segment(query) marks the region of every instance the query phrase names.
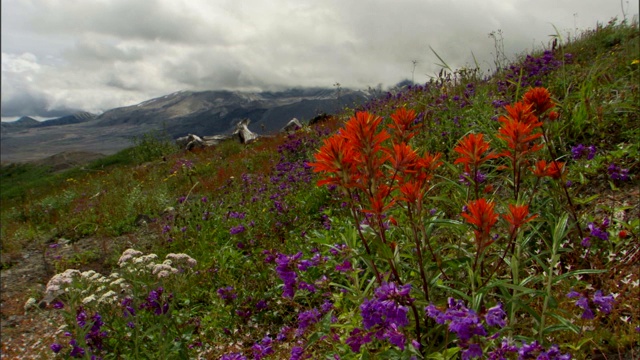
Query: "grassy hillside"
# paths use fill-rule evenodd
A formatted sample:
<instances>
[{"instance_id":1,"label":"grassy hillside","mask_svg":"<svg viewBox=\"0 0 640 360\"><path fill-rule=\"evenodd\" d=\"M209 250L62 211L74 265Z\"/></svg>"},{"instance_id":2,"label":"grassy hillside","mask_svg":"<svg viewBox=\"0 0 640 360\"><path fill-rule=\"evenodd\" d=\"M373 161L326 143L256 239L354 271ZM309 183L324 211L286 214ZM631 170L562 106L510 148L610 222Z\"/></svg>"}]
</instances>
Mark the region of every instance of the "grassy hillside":
<instances>
[{"instance_id":1,"label":"grassy hillside","mask_svg":"<svg viewBox=\"0 0 640 360\"><path fill-rule=\"evenodd\" d=\"M597 356L640 355L639 216L638 192L640 165L640 37L638 26L611 22L568 42L560 38L554 46L519 57L489 77L474 69L444 69L436 79L376 98L360 109L347 109L328 120L279 137L264 138L247 146L232 142L192 152L178 152L159 137L149 137L134 147L95 163L60 174L27 166L2 167L2 267L17 266L22 250L36 246L43 249L43 260L59 274L48 283L48 310L63 313L68 333L53 335L50 356L119 358L298 359L382 359L516 358L585 359ZM64 249L92 238L110 239L130 233L130 244L114 244L100 256L72 256ZM68 268L101 270L102 274L64 271Z\"/></svg>"}]
</instances>

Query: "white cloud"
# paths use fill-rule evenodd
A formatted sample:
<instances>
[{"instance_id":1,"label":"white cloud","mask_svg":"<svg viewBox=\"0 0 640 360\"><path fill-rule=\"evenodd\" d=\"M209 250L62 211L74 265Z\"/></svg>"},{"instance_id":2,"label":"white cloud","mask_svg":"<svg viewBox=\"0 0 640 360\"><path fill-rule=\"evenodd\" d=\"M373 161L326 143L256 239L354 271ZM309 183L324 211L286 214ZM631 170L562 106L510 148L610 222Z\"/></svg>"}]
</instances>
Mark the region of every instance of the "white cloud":
<instances>
[{"instance_id":1,"label":"white cloud","mask_svg":"<svg viewBox=\"0 0 640 360\"><path fill-rule=\"evenodd\" d=\"M439 62L429 48L434 48L453 69L472 64L472 52L485 70L493 65L494 43L487 35L492 31L502 29L505 50L508 54L521 53L546 44L555 31L553 25L565 36L621 15L620 3L597 0L536 1L416 0L331 0L325 1L303 0L242 1L232 0L7 0L2 2L2 116L39 115L58 109L79 109L98 111L130 104L182 89L273 89L292 86L332 86L336 81L347 87L365 87L379 84L390 85L412 76L413 60L417 61L414 80L422 82L439 70L435 63ZM637 5L625 2L627 16L638 12ZM12 113L8 111L35 111L40 113Z\"/></svg>"}]
</instances>

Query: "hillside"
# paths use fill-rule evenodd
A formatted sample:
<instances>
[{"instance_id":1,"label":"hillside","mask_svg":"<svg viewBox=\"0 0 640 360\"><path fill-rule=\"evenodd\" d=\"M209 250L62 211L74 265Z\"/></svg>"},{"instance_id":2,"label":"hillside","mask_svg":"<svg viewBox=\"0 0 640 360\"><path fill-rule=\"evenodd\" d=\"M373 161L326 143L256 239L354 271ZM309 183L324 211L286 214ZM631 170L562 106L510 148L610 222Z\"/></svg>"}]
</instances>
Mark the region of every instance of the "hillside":
<instances>
[{"instance_id":1,"label":"hillside","mask_svg":"<svg viewBox=\"0 0 640 360\"><path fill-rule=\"evenodd\" d=\"M187 153L176 150L171 139L150 133L134 146L67 172L55 173L46 167L15 164L1 168L2 357L67 358L97 356L105 358L302 359L636 359L640 354L640 307L640 203L640 33L638 25L612 21L573 38L521 56L488 77L477 69L444 69L436 79L391 92L292 133L263 138L246 146L232 141ZM141 104L151 114L159 109L173 109L175 116L200 110L185 94L178 94ZM280 116L303 101L286 103L254 116ZM258 99L227 94L248 109L257 101L273 101L265 93ZM104 127L122 117L103 115Z\"/></svg>"}]
</instances>

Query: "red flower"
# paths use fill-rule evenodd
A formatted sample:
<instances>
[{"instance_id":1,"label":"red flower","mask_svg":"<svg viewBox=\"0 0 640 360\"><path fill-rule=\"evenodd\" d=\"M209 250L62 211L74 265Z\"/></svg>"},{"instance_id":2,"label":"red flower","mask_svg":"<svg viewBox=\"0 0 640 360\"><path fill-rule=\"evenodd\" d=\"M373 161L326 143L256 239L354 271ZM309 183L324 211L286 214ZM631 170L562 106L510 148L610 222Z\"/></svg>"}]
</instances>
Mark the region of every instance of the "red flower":
<instances>
[{"instance_id":1,"label":"red flower","mask_svg":"<svg viewBox=\"0 0 640 360\"><path fill-rule=\"evenodd\" d=\"M561 178L564 171L564 167L565 163L561 162L553 161L549 163L545 160L538 160L535 164L531 169L534 175L541 178L547 176L557 180Z\"/></svg>"},{"instance_id":2,"label":"red flower","mask_svg":"<svg viewBox=\"0 0 640 360\"><path fill-rule=\"evenodd\" d=\"M514 205L510 204L508 213L503 215L503 217L510 225L510 231L512 232L519 228L526 223L536 218L539 215L535 214L528 217L529 213L529 209L528 205Z\"/></svg>"},{"instance_id":3,"label":"red flower","mask_svg":"<svg viewBox=\"0 0 640 360\"><path fill-rule=\"evenodd\" d=\"M345 125L344 136L350 143L353 148L358 150L361 155L366 157L374 154L380 150L382 143L391 136L384 130L377 132L377 129L382 120L382 118L366 112L358 112L355 117L351 117ZM358 159L362 161L364 159Z\"/></svg>"},{"instance_id":4,"label":"red flower","mask_svg":"<svg viewBox=\"0 0 640 360\"><path fill-rule=\"evenodd\" d=\"M404 108L398 108L391 116L392 121L393 119L393 123L387 126L391 129L395 131L393 133L394 137L394 141L398 143L403 142L407 142L416 134L413 132L414 124L414 120L416 119L415 110L407 110Z\"/></svg>"},{"instance_id":5,"label":"red flower","mask_svg":"<svg viewBox=\"0 0 640 360\"><path fill-rule=\"evenodd\" d=\"M482 155L489 150L489 143L483 140L483 134L469 134L458 142L458 145L453 150L461 155L455 160L454 164L463 163L465 166L465 171L470 172L471 168L477 169L479 165L490 159L496 158L497 155L490 153L484 156Z\"/></svg>"},{"instance_id":6,"label":"red flower","mask_svg":"<svg viewBox=\"0 0 640 360\"><path fill-rule=\"evenodd\" d=\"M461 214L467 222L475 226L476 230L474 231L479 247L485 246L484 241L489 235L492 228L498 220L498 214L494 212L495 203L494 203L483 198L477 200L471 201L467 204L468 211Z\"/></svg>"},{"instance_id":7,"label":"red flower","mask_svg":"<svg viewBox=\"0 0 640 360\"><path fill-rule=\"evenodd\" d=\"M527 124L535 123L539 122L539 121L534 112L533 104L528 104L521 102L517 102L512 105L505 105L505 109L507 112L507 118L511 119L511 120ZM541 124L537 126L541 126Z\"/></svg>"},{"instance_id":8,"label":"red flower","mask_svg":"<svg viewBox=\"0 0 640 360\"><path fill-rule=\"evenodd\" d=\"M555 107L555 104L551 98L551 95L547 89L543 87L537 87L529 90L523 96L523 102L527 105L531 105L534 114L539 117L541 116L549 110Z\"/></svg>"},{"instance_id":9,"label":"red flower","mask_svg":"<svg viewBox=\"0 0 640 360\"><path fill-rule=\"evenodd\" d=\"M395 173L399 174L412 173L416 172L415 168L418 156L412 148L403 142L403 143L393 145L393 155L391 158L391 165Z\"/></svg>"},{"instance_id":10,"label":"red flower","mask_svg":"<svg viewBox=\"0 0 640 360\"><path fill-rule=\"evenodd\" d=\"M339 134L337 134L324 140L324 144L315 155L316 162L308 164L314 168L314 172L324 172L330 175L334 175L318 182L318 186L326 184L330 184L346 186L351 186L352 176L355 166L355 151L347 139Z\"/></svg>"}]
</instances>

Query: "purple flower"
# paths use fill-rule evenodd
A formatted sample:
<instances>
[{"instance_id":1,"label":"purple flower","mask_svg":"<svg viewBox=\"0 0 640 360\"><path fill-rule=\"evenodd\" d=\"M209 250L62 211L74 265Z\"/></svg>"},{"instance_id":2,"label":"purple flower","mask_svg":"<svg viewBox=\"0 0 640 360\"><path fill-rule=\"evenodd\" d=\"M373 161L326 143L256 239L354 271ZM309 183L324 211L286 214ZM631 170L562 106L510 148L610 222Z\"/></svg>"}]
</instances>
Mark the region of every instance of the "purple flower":
<instances>
[{"instance_id":1,"label":"purple flower","mask_svg":"<svg viewBox=\"0 0 640 360\"><path fill-rule=\"evenodd\" d=\"M587 227L590 231L590 235L596 237L597 237L604 241L608 241L609 239L609 235L607 231L606 230L605 221L603 221L603 225L599 226L592 222L588 223ZM606 219L606 225L608 225L608 219Z\"/></svg>"},{"instance_id":2,"label":"purple flower","mask_svg":"<svg viewBox=\"0 0 640 360\"><path fill-rule=\"evenodd\" d=\"M606 314L608 314L611 312L614 299L613 295L611 295L603 296L601 290L597 290L594 295L592 299L594 304L597 306L600 311Z\"/></svg>"},{"instance_id":3,"label":"purple flower","mask_svg":"<svg viewBox=\"0 0 640 360\"><path fill-rule=\"evenodd\" d=\"M316 289L312 284L309 284L303 281L300 281L298 285L298 288L302 290L306 290L310 292L311 293L315 293Z\"/></svg>"},{"instance_id":4,"label":"purple flower","mask_svg":"<svg viewBox=\"0 0 640 360\"><path fill-rule=\"evenodd\" d=\"M261 341L253 345L252 348L254 356L254 360L260 360L264 357L273 353L275 353L274 352L271 346L272 342L272 340L269 336L265 336Z\"/></svg>"},{"instance_id":5,"label":"purple flower","mask_svg":"<svg viewBox=\"0 0 640 360\"><path fill-rule=\"evenodd\" d=\"M483 354L483 351L479 344L470 344L468 348L462 350L461 355L462 360L467 360L475 358L481 358Z\"/></svg>"},{"instance_id":6,"label":"purple flower","mask_svg":"<svg viewBox=\"0 0 640 360\"><path fill-rule=\"evenodd\" d=\"M346 344L350 346L351 350L356 353L360 352L361 346L372 341L370 333L356 327L350 334L350 336L346 340Z\"/></svg>"},{"instance_id":7,"label":"purple flower","mask_svg":"<svg viewBox=\"0 0 640 360\"><path fill-rule=\"evenodd\" d=\"M623 169L619 166L614 164L615 163L611 163L607 169L610 178L613 180L628 181L629 179L629 170L627 169Z\"/></svg>"},{"instance_id":8,"label":"purple flower","mask_svg":"<svg viewBox=\"0 0 640 360\"><path fill-rule=\"evenodd\" d=\"M340 272L348 272L353 270L351 262L349 260L345 260L342 264L336 265L335 269Z\"/></svg>"},{"instance_id":9,"label":"purple flower","mask_svg":"<svg viewBox=\"0 0 640 360\"><path fill-rule=\"evenodd\" d=\"M219 288L217 291L218 296L222 299L224 300L225 304L231 304L237 297L235 290L232 286L226 286L228 287Z\"/></svg>"},{"instance_id":10,"label":"purple flower","mask_svg":"<svg viewBox=\"0 0 640 360\"><path fill-rule=\"evenodd\" d=\"M303 312L298 315L298 332L301 334L310 326L316 323L320 320L321 315L317 308L313 308L313 309Z\"/></svg>"},{"instance_id":11,"label":"purple flower","mask_svg":"<svg viewBox=\"0 0 640 360\"><path fill-rule=\"evenodd\" d=\"M476 312L467 308L462 301L448 298L448 309L444 313L433 305L430 305L425 309L428 316L435 319L437 323L442 324L449 323L448 328L450 332L456 333L458 337L461 341L465 342L475 335L486 336L487 334ZM499 322L499 318L500 314L498 309L492 308L491 321Z\"/></svg>"},{"instance_id":12,"label":"purple flower","mask_svg":"<svg viewBox=\"0 0 640 360\"><path fill-rule=\"evenodd\" d=\"M582 144L579 144L571 149L572 157L574 160L578 160L586 156L587 160L592 160L595 156L596 150L595 146L592 145L587 147Z\"/></svg>"},{"instance_id":13,"label":"purple flower","mask_svg":"<svg viewBox=\"0 0 640 360\"><path fill-rule=\"evenodd\" d=\"M300 257L302 256L302 252L300 252L295 255L290 256L283 254L278 254L276 258L276 271L278 275L284 283L283 297L288 298L293 298L296 288L297 273L295 271L295 264Z\"/></svg>"},{"instance_id":14,"label":"purple flower","mask_svg":"<svg viewBox=\"0 0 640 360\"><path fill-rule=\"evenodd\" d=\"M506 314L502 307L502 303L498 303L497 305L489 309L488 310L485 316L485 320L488 326L497 326L503 328L506 324L505 320Z\"/></svg>"},{"instance_id":15,"label":"purple flower","mask_svg":"<svg viewBox=\"0 0 640 360\"><path fill-rule=\"evenodd\" d=\"M590 237L584 237L582 241L581 240L581 245L586 248L590 247L591 245Z\"/></svg>"},{"instance_id":16,"label":"purple flower","mask_svg":"<svg viewBox=\"0 0 640 360\"><path fill-rule=\"evenodd\" d=\"M304 349L303 348L299 346L296 346L292 348L291 353L290 360L299 360L303 359L304 351Z\"/></svg>"},{"instance_id":17,"label":"purple flower","mask_svg":"<svg viewBox=\"0 0 640 360\"><path fill-rule=\"evenodd\" d=\"M591 319L595 318L595 314L590 304L593 303L597 309L605 314L609 314L611 312L614 300L613 295L603 296L601 290L596 291L593 296L591 300L585 295L572 290L567 295L568 298L578 298L575 303L575 305L583 309L583 312L581 316L582 319Z\"/></svg>"},{"instance_id":18,"label":"purple flower","mask_svg":"<svg viewBox=\"0 0 640 360\"><path fill-rule=\"evenodd\" d=\"M235 235L244 232L246 229L242 224L231 228L230 230L230 234L233 235Z\"/></svg>"},{"instance_id":19,"label":"purple flower","mask_svg":"<svg viewBox=\"0 0 640 360\"><path fill-rule=\"evenodd\" d=\"M59 300L55 300L57 301L54 301L52 305L54 306L52 307L56 309L60 309L64 308L64 303Z\"/></svg>"},{"instance_id":20,"label":"purple flower","mask_svg":"<svg viewBox=\"0 0 640 360\"><path fill-rule=\"evenodd\" d=\"M85 327L87 318L88 318L86 313L83 309L82 307L81 307L77 309L77 313L76 318L77 324L81 327Z\"/></svg>"},{"instance_id":21,"label":"purple flower","mask_svg":"<svg viewBox=\"0 0 640 360\"><path fill-rule=\"evenodd\" d=\"M220 359L221 360L247 360L247 358L243 355L240 353L232 353L228 354L224 354Z\"/></svg>"},{"instance_id":22,"label":"purple flower","mask_svg":"<svg viewBox=\"0 0 640 360\"><path fill-rule=\"evenodd\" d=\"M57 354L58 353L62 350L62 345L61 345L57 343L54 343L50 345L50 349L55 353Z\"/></svg>"}]
</instances>

